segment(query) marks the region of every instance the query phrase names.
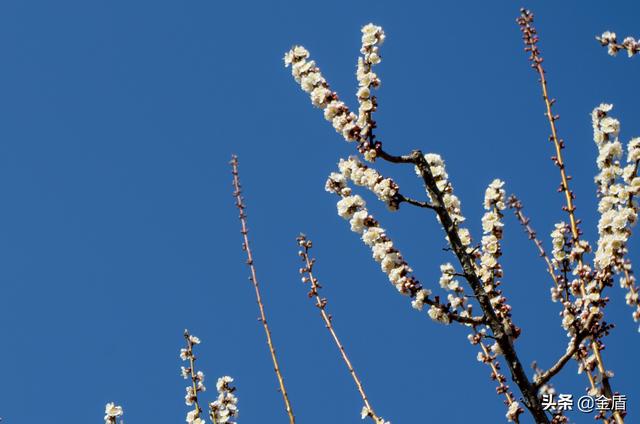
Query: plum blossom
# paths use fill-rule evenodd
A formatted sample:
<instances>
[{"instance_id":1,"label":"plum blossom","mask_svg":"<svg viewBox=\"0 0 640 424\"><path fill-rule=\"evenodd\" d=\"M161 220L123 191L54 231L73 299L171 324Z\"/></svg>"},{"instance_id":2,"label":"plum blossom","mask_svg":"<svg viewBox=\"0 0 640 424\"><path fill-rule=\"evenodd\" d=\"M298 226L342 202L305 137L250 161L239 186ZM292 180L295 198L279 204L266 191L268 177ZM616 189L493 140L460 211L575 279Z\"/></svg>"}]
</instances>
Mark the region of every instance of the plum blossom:
<instances>
[{"instance_id":1,"label":"plum blossom","mask_svg":"<svg viewBox=\"0 0 640 424\"><path fill-rule=\"evenodd\" d=\"M209 414L212 421L217 424L235 424L239 411L237 406L238 400L235 394L236 388L230 384L235 380L228 376L223 376L218 379L216 385L216 389L218 393L217 399L209 404Z\"/></svg>"},{"instance_id":2,"label":"plum blossom","mask_svg":"<svg viewBox=\"0 0 640 424\"><path fill-rule=\"evenodd\" d=\"M117 406L114 402L108 402L105 407L105 415L104 419L106 424L116 424L116 418L123 416L123 409L121 406Z\"/></svg>"}]
</instances>

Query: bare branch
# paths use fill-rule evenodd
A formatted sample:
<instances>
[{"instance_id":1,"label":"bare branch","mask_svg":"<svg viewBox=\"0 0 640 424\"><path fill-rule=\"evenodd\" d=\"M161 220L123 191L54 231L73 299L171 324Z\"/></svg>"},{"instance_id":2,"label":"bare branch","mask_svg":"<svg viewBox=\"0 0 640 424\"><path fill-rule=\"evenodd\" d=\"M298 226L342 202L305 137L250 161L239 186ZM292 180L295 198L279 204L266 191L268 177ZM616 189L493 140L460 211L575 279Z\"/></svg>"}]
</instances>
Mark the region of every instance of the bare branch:
<instances>
[{"instance_id":1,"label":"bare branch","mask_svg":"<svg viewBox=\"0 0 640 424\"><path fill-rule=\"evenodd\" d=\"M407 197L401 194L397 194L399 202L405 202L415 206L423 208L434 209L434 206L428 202L420 201Z\"/></svg>"},{"instance_id":2,"label":"bare branch","mask_svg":"<svg viewBox=\"0 0 640 424\"><path fill-rule=\"evenodd\" d=\"M299 251L299 255L304 263L304 267L299 270L303 277L303 282L309 282L311 286L309 293L309 297L313 297L319 310L326 327L331 335L355 383L359 393L364 403L363 414L363 418L368 416L377 424L383 424L384 420L376 414L365 392L363 385L356 372L333 326L332 317L326 312L327 299L320 297L319 292L320 286L317 279L313 274L313 267L315 263L315 259L310 258L309 253L312 246L311 240L307 239L304 234L300 234L297 239L298 245L303 249Z\"/></svg>"},{"instance_id":3,"label":"bare branch","mask_svg":"<svg viewBox=\"0 0 640 424\"><path fill-rule=\"evenodd\" d=\"M241 224L241 233L243 237L243 243L242 247L247 255L247 264L250 270L250 279L253 285L260 312L260 317L266 336L269 349L282 396L284 401L290 424L295 424L295 419L284 381L277 358L275 348L273 343L270 329L268 325L264 307L261 296L252 253L249 242L248 231L245 209L246 207L241 192L241 187L239 179L238 164L237 156L233 155L231 162L233 178L234 194L236 201L236 205L239 210L239 217Z\"/></svg>"}]
</instances>

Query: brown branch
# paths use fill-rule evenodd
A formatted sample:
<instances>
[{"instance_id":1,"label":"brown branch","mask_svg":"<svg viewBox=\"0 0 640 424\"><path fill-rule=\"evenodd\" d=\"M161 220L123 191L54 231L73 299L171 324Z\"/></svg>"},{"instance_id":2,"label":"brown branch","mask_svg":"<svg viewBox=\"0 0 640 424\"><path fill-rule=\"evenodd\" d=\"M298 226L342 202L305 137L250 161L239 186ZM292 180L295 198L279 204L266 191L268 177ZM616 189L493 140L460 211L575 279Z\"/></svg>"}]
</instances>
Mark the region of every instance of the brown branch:
<instances>
[{"instance_id":1,"label":"brown branch","mask_svg":"<svg viewBox=\"0 0 640 424\"><path fill-rule=\"evenodd\" d=\"M363 385L356 373L343 345L337 335L332 323L332 316L326 312L327 298L321 298L319 294L320 286L317 279L313 274L313 267L316 260L309 257L309 251L312 246L312 242L306 238L303 233L297 239L298 244L302 249L299 254L305 266L299 270L303 277L303 282L309 282L311 286L308 296L314 298L323 320L327 329L331 335L352 377L365 406L367 415L377 423L383 424L384 420L376 415L365 392Z\"/></svg>"},{"instance_id":2,"label":"brown branch","mask_svg":"<svg viewBox=\"0 0 640 424\"><path fill-rule=\"evenodd\" d=\"M543 258L547 267L547 271L553 280L556 287L559 287L558 277L555 273L552 263L543 246L541 241L537 238L537 234L531 226L530 223L530 219L525 216L523 212L523 207L522 203L515 195L511 195L508 200L508 205L513 211L516 217L524 229L529 239L533 241L539 253L539 256Z\"/></svg>"},{"instance_id":3,"label":"brown branch","mask_svg":"<svg viewBox=\"0 0 640 424\"><path fill-rule=\"evenodd\" d=\"M427 202L415 200L415 199L410 198L398 193L397 196L399 204L400 203L404 202L418 207L430 209L434 209L433 205Z\"/></svg>"},{"instance_id":4,"label":"brown branch","mask_svg":"<svg viewBox=\"0 0 640 424\"><path fill-rule=\"evenodd\" d=\"M241 224L241 233L243 236L243 249L247 255L247 260L246 262L249 267L251 275L250 279L253 285L260 313L260 321L262 322L266 337L274 368L289 419L290 424L295 424L295 419L284 381L277 358L272 338L270 329L268 325L264 307L261 296L252 253L249 242L244 200L241 193L241 187L239 179L238 164L237 156L233 155L231 162L233 178L234 193L233 194L236 200L236 206L239 210L239 217Z\"/></svg>"},{"instance_id":5,"label":"brown branch","mask_svg":"<svg viewBox=\"0 0 640 424\"><path fill-rule=\"evenodd\" d=\"M571 340L565 353L557 360L555 364L546 371L540 373L535 379L535 388L537 390L550 380L553 377L561 371L566 364L577 352L583 340L589 336L589 330L593 316L592 316L582 329L581 328Z\"/></svg>"},{"instance_id":6,"label":"brown branch","mask_svg":"<svg viewBox=\"0 0 640 424\"><path fill-rule=\"evenodd\" d=\"M508 327L506 328L498 317L475 270L475 260L462 243L459 237L456 226L444 205L443 194L438 187L428 164L421 151L415 150L410 155L396 156L386 153L378 142L376 148L377 156L393 163L408 163L416 166L431 197L432 203L448 238L455 254L462 267L466 279L473 291L481 307L487 324L491 329L494 337L504 355L506 361L511 373L511 378L519 388L524 398L524 403L538 423L549 423L549 420L537 396L534 386L527 376L513 345L513 340L515 336Z\"/></svg>"},{"instance_id":7,"label":"brown branch","mask_svg":"<svg viewBox=\"0 0 640 424\"><path fill-rule=\"evenodd\" d=\"M563 208L569 215L570 224L574 246L580 239L581 232L578 226L578 221L575 216L574 194L569 187L569 177L566 172L562 151L565 145L563 141L559 139L555 123L560 117L553 114L552 109L555 99L550 99L544 69L542 65L543 59L537 45L539 38L533 23L534 18L533 13L523 8L517 22L521 28L526 51L530 53L529 59L534 70L538 74L546 109L546 115L551 131L550 139L554 144L556 155L552 159L560 171L561 181L560 191L564 192L566 204ZM598 369L601 375L602 385L605 395L610 398L613 394L597 340L592 337L590 345L596 357ZM618 410L612 412L617 424L623 424L624 420ZM580 278L580 289L582 297L586 297L584 279ZM582 254L578 258L578 267L583 268Z\"/></svg>"}]
</instances>

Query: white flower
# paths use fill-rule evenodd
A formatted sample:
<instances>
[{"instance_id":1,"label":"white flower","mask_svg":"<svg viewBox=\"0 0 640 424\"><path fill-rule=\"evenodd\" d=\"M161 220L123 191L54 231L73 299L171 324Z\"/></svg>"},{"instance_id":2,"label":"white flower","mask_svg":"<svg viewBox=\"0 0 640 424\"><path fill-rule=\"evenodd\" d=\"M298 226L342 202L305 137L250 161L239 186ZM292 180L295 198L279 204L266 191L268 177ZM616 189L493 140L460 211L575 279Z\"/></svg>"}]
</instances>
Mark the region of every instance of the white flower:
<instances>
[{"instance_id":1,"label":"white flower","mask_svg":"<svg viewBox=\"0 0 640 424\"><path fill-rule=\"evenodd\" d=\"M199 410L197 409L193 410L192 410L187 413L186 420L187 423L192 424L196 423L195 419L196 420L198 418L199 414Z\"/></svg>"},{"instance_id":2,"label":"white flower","mask_svg":"<svg viewBox=\"0 0 640 424\"><path fill-rule=\"evenodd\" d=\"M180 351L180 358L184 361L185 361L189 358L190 354L190 353L186 348L182 348Z\"/></svg>"},{"instance_id":3,"label":"white flower","mask_svg":"<svg viewBox=\"0 0 640 424\"><path fill-rule=\"evenodd\" d=\"M415 297L413 301L412 302L412 306L413 308L421 311L424 305L424 302L426 299L431 293L431 291L426 289L422 289L417 292Z\"/></svg>"},{"instance_id":4,"label":"white flower","mask_svg":"<svg viewBox=\"0 0 640 424\"><path fill-rule=\"evenodd\" d=\"M434 305L432 305L429 309L427 313L428 313L429 317L435 321L445 324L450 324L450 319L448 315L443 311L441 307L438 307Z\"/></svg>"},{"instance_id":5,"label":"white flower","mask_svg":"<svg viewBox=\"0 0 640 424\"><path fill-rule=\"evenodd\" d=\"M611 43L615 43L617 39L616 34L615 32L608 31L604 31L600 37L601 42Z\"/></svg>"},{"instance_id":6,"label":"white flower","mask_svg":"<svg viewBox=\"0 0 640 424\"><path fill-rule=\"evenodd\" d=\"M361 412L361 419L363 419L363 420L370 415L371 412L367 406L363 406Z\"/></svg>"},{"instance_id":7,"label":"white flower","mask_svg":"<svg viewBox=\"0 0 640 424\"><path fill-rule=\"evenodd\" d=\"M516 401L512 401L510 405L506 414L506 417L509 422L515 422L518 418L518 417L521 412L522 411L518 402Z\"/></svg>"},{"instance_id":8,"label":"white flower","mask_svg":"<svg viewBox=\"0 0 640 424\"><path fill-rule=\"evenodd\" d=\"M471 237L470 232L467 228L459 228L458 231L458 235L460 239L463 246L468 246L470 245L472 241Z\"/></svg>"},{"instance_id":9,"label":"white flower","mask_svg":"<svg viewBox=\"0 0 640 424\"><path fill-rule=\"evenodd\" d=\"M123 408L114 404L116 403L111 402L106 404L105 409L105 414L104 419L106 424L116 424L116 418L123 415Z\"/></svg>"},{"instance_id":10,"label":"white flower","mask_svg":"<svg viewBox=\"0 0 640 424\"><path fill-rule=\"evenodd\" d=\"M288 66L294 63L305 59L309 57L309 52L302 46L294 46L291 50L284 55L285 66Z\"/></svg>"},{"instance_id":11,"label":"white flower","mask_svg":"<svg viewBox=\"0 0 640 424\"><path fill-rule=\"evenodd\" d=\"M233 377L225 376L218 379L216 386L216 388L219 394L217 400L209 404L210 414L215 422L220 423L227 423L231 424L235 423L231 419L238 416L238 410L237 406L238 400L234 394L235 388L230 385L233 381Z\"/></svg>"},{"instance_id":12,"label":"white flower","mask_svg":"<svg viewBox=\"0 0 640 424\"><path fill-rule=\"evenodd\" d=\"M342 198L337 204L338 213L342 218L349 219L352 217L355 212L365 207L365 203L363 199L358 195L353 195Z\"/></svg>"},{"instance_id":13,"label":"white flower","mask_svg":"<svg viewBox=\"0 0 640 424\"><path fill-rule=\"evenodd\" d=\"M494 179L492 183L488 186L485 192L484 204L485 210L491 210L491 208L495 207L499 210L503 210L506 207L504 203L505 195L505 191L502 187L504 186L504 182L498 179Z\"/></svg>"},{"instance_id":14,"label":"white flower","mask_svg":"<svg viewBox=\"0 0 640 424\"><path fill-rule=\"evenodd\" d=\"M383 237L384 233L384 229L377 227L370 227L363 233L362 238L363 242L369 246L372 247Z\"/></svg>"},{"instance_id":15,"label":"white flower","mask_svg":"<svg viewBox=\"0 0 640 424\"><path fill-rule=\"evenodd\" d=\"M187 379L190 375L190 368L187 368L183 366L181 366L181 374L184 379Z\"/></svg>"},{"instance_id":16,"label":"white flower","mask_svg":"<svg viewBox=\"0 0 640 424\"><path fill-rule=\"evenodd\" d=\"M354 232L361 234L365 231L365 221L368 217L368 212L365 210L360 210L362 211L355 212L352 217L350 221L351 229Z\"/></svg>"},{"instance_id":17,"label":"white flower","mask_svg":"<svg viewBox=\"0 0 640 424\"><path fill-rule=\"evenodd\" d=\"M500 229L504 226L500 220L500 216L495 212L491 211L484 214L482 218L482 228L485 233L490 233L497 229Z\"/></svg>"},{"instance_id":18,"label":"white flower","mask_svg":"<svg viewBox=\"0 0 640 424\"><path fill-rule=\"evenodd\" d=\"M192 386L187 386L186 388L185 403L186 405L191 406L193 405L196 399L196 395L195 394Z\"/></svg>"}]
</instances>

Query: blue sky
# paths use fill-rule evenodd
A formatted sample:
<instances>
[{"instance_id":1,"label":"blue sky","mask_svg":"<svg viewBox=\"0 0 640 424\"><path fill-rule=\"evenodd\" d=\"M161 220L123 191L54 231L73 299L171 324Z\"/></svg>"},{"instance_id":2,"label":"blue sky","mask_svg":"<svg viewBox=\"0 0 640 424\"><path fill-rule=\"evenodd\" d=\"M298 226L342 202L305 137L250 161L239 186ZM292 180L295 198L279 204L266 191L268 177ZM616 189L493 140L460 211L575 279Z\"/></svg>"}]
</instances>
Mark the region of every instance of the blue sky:
<instances>
[{"instance_id":1,"label":"blue sky","mask_svg":"<svg viewBox=\"0 0 640 424\"><path fill-rule=\"evenodd\" d=\"M528 67L515 20L520 4L503 2L351 2L77 1L24 1L0 3L0 117L0 229L0 414L6 422L101 422L104 403L113 400L124 406L126 423L183 422L186 411L178 354L184 327L202 339L199 364L210 381L225 373L236 377L242 423L286 422L246 270L232 197L228 161L232 153L239 154L255 256L269 318L294 409L301 423L359 423L360 399L299 279L295 237L301 230L314 240L317 271L337 327L378 413L395 422L503 422L505 411L463 328L439 326L415 310L390 286L365 247L335 213L335 198L323 191L324 181L339 159L353 153L313 107L282 65L282 54L293 44L305 44L334 88L353 106L360 26L372 21L385 27L387 35L378 72L384 84L379 93L378 133L389 151L402 154L416 148L442 154L476 239L479 234L484 188L496 176L507 181L506 190L519 195L544 242L554 223L563 218L556 170L548 159L552 153L536 76ZM566 156L586 237L593 241L596 231L595 156L589 113L600 102L614 102L624 140L638 134L638 59L609 58L592 37L606 29L637 36L639 5L544 1L524 4L535 11L552 94L558 98L559 129L568 146ZM507 218L504 248L505 290L523 333L517 345L525 365L536 359L545 367L564 351L565 340L541 260L512 217ZM369 198L370 205L425 285L437 286L439 263L452 260L443 250L444 238L431 214L406 207L393 215ZM640 341L621 290L615 286L607 314L618 326L607 340L606 361L616 374L613 387L628 396L631 416L636 416L640 391L634 359L640 356ZM411 169L379 165L382 172L397 179L404 192L420 196L422 190ZM587 382L571 363L557 381L558 392L580 394ZM640 245L631 242L631 257L637 259ZM573 415L575 422L591 422L591 416Z\"/></svg>"}]
</instances>

